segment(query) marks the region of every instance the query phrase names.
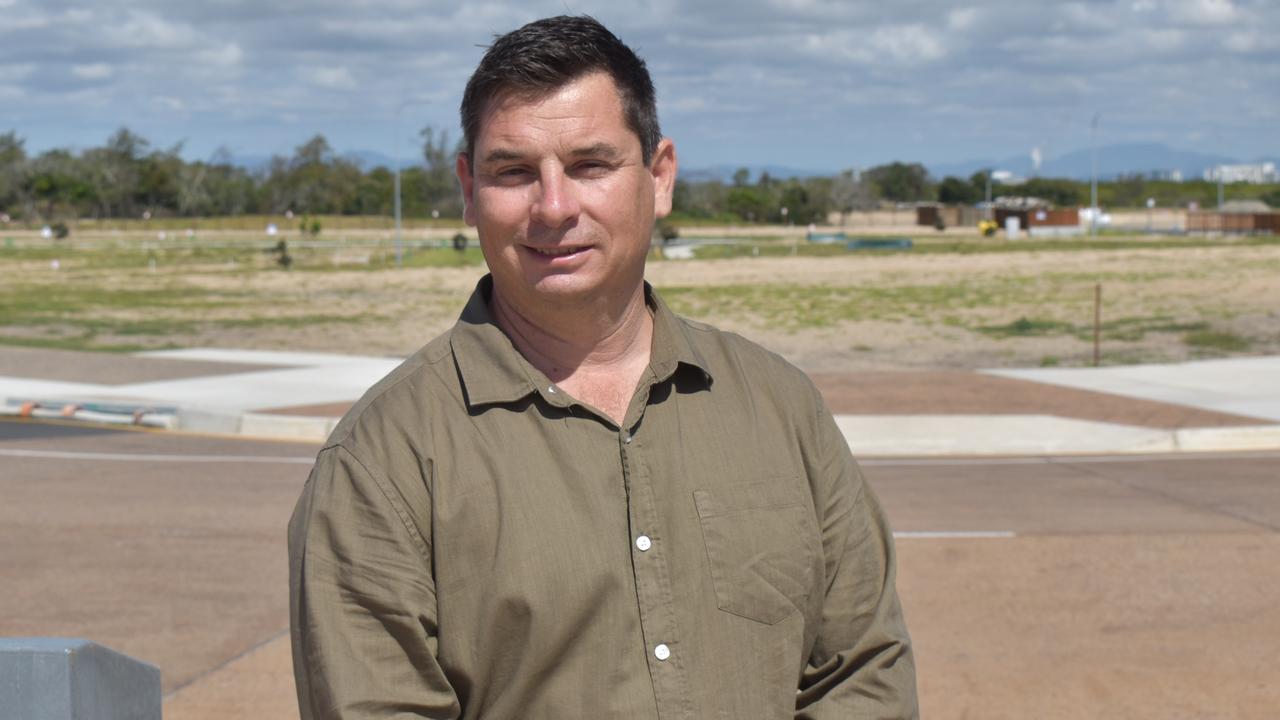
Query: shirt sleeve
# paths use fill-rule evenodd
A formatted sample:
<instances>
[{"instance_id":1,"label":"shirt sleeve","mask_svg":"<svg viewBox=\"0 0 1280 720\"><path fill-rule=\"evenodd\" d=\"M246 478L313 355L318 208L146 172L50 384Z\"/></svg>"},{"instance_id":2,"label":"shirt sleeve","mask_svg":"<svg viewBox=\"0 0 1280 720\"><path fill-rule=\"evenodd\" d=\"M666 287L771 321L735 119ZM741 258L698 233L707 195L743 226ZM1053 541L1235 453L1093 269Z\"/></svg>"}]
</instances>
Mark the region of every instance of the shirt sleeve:
<instances>
[{"instance_id":1,"label":"shirt sleeve","mask_svg":"<svg viewBox=\"0 0 1280 720\"><path fill-rule=\"evenodd\" d=\"M437 614L428 529L413 520L430 513L411 514L403 497L376 467L366 465L341 446L322 450L289 524L290 602L293 663L302 720L359 720L396 717L457 718L462 710L437 658Z\"/></svg>"},{"instance_id":2,"label":"shirt sleeve","mask_svg":"<svg viewBox=\"0 0 1280 720\"><path fill-rule=\"evenodd\" d=\"M830 413L820 404L817 423L817 454L815 487L823 489L814 494L821 517L827 588L819 631L797 693L796 718L806 720L845 718L907 719L919 717L913 654L895 586L895 558L892 534L882 508L855 463L846 442Z\"/></svg>"}]
</instances>

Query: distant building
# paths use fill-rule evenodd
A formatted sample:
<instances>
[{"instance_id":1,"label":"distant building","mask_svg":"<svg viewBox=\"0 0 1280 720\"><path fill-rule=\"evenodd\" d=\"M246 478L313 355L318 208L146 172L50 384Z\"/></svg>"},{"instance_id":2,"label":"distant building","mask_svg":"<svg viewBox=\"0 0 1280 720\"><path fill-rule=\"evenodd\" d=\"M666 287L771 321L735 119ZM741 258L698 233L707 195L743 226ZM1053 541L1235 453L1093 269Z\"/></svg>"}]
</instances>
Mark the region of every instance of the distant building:
<instances>
[{"instance_id":1,"label":"distant building","mask_svg":"<svg viewBox=\"0 0 1280 720\"><path fill-rule=\"evenodd\" d=\"M1265 202L1260 200L1253 199L1249 200L1233 200L1225 202L1218 212L1239 214L1264 213L1271 212L1272 208Z\"/></svg>"},{"instance_id":2,"label":"distant building","mask_svg":"<svg viewBox=\"0 0 1280 720\"><path fill-rule=\"evenodd\" d=\"M1243 182L1256 184L1280 182L1280 175L1277 171L1276 163L1271 162L1264 163L1224 165L1219 165L1204 171L1204 180L1228 183Z\"/></svg>"},{"instance_id":3,"label":"distant building","mask_svg":"<svg viewBox=\"0 0 1280 720\"><path fill-rule=\"evenodd\" d=\"M995 221L1001 227L1008 228L1009 218L1016 218L1019 229L1024 230L1032 237L1056 237L1080 235L1083 231L1078 208L1052 209L1046 206L1037 206L1026 204L1021 207L1009 206L995 208Z\"/></svg>"},{"instance_id":4,"label":"distant building","mask_svg":"<svg viewBox=\"0 0 1280 720\"><path fill-rule=\"evenodd\" d=\"M1149 172L1147 176L1150 180L1157 181L1165 181L1181 183L1184 179L1183 172L1179 169L1161 169Z\"/></svg>"},{"instance_id":5,"label":"distant building","mask_svg":"<svg viewBox=\"0 0 1280 720\"><path fill-rule=\"evenodd\" d=\"M1012 171L1004 170L995 170L991 172L991 180L996 183L1009 186L1025 184L1026 179L1015 175Z\"/></svg>"}]
</instances>

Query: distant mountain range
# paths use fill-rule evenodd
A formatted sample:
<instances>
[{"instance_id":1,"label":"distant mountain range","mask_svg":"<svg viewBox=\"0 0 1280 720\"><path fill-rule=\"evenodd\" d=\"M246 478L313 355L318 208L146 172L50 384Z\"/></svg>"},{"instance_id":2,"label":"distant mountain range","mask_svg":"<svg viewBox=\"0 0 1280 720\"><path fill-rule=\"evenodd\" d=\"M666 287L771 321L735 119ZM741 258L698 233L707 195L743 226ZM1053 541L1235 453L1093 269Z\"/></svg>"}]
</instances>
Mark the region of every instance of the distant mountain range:
<instances>
[{"instance_id":1,"label":"distant mountain range","mask_svg":"<svg viewBox=\"0 0 1280 720\"><path fill-rule=\"evenodd\" d=\"M1179 171L1185 180L1201 179L1205 170L1223 164L1237 164L1243 162L1276 162L1271 158L1261 158L1245 161L1221 155L1213 155L1175 149L1159 143L1131 143L1100 146L1097 150L1097 171L1099 179L1113 179L1121 175L1141 173L1147 175ZM932 164L928 167L935 178L954 176L966 178L982 169L1006 170L1022 177L1036 176L1087 180L1091 177L1092 153L1088 148L1045 160L1037 171L1029 153L997 160L989 159L977 159L955 163Z\"/></svg>"},{"instance_id":2,"label":"distant mountain range","mask_svg":"<svg viewBox=\"0 0 1280 720\"><path fill-rule=\"evenodd\" d=\"M1105 180L1128 174L1168 173L1177 169L1185 180L1200 179L1206 169L1219 165L1246 162L1280 162L1274 157L1245 160L1176 149L1159 143L1131 143L1101 146L1097 149L1098 177ZM1038 170L1034 168L1030 153L1001 159L981 158L949 163L925 163L932 177L937 180L947 176L966 178L982 169L1006 170L1020 177L1038 176L1087 180L1091 177L1092 153L1088 148L1044 160ZM833 176L839 170L818 170L771 164L722 165L680 170L680 178L696 182L717 180L728 184L740 168L746 167L750 173L750 182L755 182L764 172L779 179ZM365 170L380 167L395 168L395 159L381 152L366 150L345 152L342 157L354 161ZM270 163L270 156L256 155L232 156L231 164L255 171L265 169ZM420 161L416 154L407 154L401 158L402 167L409 167Z\"/></svg>"}]
</instances>

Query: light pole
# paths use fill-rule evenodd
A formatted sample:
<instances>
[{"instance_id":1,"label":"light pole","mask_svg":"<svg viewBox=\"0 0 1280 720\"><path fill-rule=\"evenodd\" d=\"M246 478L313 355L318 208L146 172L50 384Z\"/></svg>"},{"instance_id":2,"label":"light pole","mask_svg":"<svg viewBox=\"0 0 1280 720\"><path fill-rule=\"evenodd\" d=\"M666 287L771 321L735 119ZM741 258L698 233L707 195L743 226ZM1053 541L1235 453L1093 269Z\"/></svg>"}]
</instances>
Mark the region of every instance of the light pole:
<instances>
[{"instance_id":1,"label":"light pole","mask_svg":"<svg viewBox=\"0 0 1280 720\"><path fill-rule=\"evenodd\" d=\"M1094 114L1091 124L1091 232L1091 237L1096 238L1097 232L1098 212L1097 189L1097 152L1096 135L1099 119L1099 113Z\"/></svg>"},{"instance_id":2,"label":"light pole","mask_svg":"<svg viewBox=\"0 0 1280 720\"><path fill-rule=\"evenodd\" d=\"M993 219L992 198L992 169L988 167L985 171L985 218L989 220Z\"/></svg>"},{"instance_id":3,"label":"light pole","mask_svg":"<svg viewBox=\"0 0 1280 720\"><path fill-rule=\"evenodd\" d=\"M395 109L394 118L393 141L393 154L395 161L394 186L395 243L396 267L401 268L403 255L402 244L401 177L400 136L399 138L401 112L408 106L416 104L429 104L430 100L422 99L410 99L401 102Z\"/></svg>"}]
</instances>

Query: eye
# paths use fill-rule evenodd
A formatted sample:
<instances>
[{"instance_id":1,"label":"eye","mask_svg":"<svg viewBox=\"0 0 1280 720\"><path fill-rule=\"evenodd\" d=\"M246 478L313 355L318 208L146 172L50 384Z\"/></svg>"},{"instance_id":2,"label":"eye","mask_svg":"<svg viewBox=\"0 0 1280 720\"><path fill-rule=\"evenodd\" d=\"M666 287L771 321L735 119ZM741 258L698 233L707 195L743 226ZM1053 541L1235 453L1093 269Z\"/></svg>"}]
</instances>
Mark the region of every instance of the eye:
<instances>
[{"instance_id":1,"label":"eye","mask_svg":"<svg viewBox=\"0 0 1280 720\"><path fill-rule=\"evenodd\" d=\"M612 165L604 161L589 159L576 163L573 167L573 173L579 177L592 178L601 177L612 171Z\"/></svg>"},{"instance_id":2,"label":"eye","mask_svg":"<svg viewBox=\"0 0 1280 720\"><path fill-rule=\"evenodd\" d=\"M515 185L527 182L532 178L532 172L528 167L522 166L510 166L497 169L492 173L495 183L502 185Z\"/></svg>"}]
</instances>

